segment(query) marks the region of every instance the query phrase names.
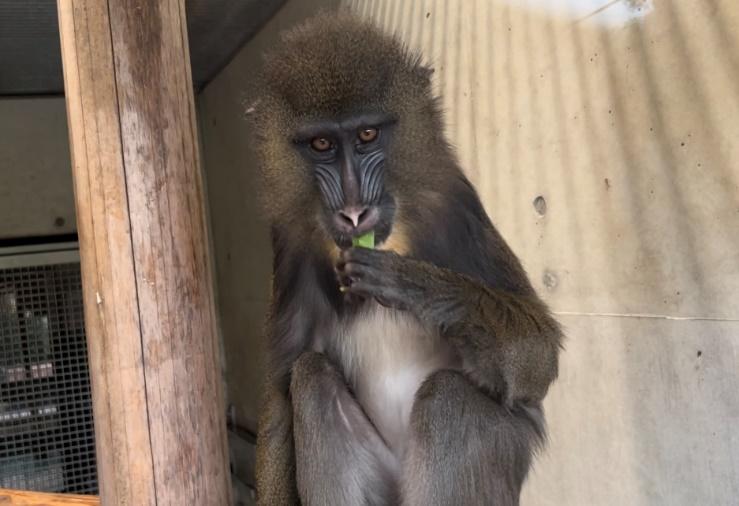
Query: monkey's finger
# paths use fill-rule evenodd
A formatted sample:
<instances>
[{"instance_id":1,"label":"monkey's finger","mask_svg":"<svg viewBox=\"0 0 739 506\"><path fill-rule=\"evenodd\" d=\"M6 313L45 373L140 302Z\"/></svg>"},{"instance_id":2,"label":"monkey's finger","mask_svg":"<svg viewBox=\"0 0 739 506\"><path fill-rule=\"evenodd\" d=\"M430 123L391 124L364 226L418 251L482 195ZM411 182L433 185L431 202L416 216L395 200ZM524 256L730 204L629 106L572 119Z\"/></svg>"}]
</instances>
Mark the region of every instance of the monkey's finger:
<instances>
[{"instance_id":1,"label":"monkey's finger","mask_svg":"<svg viewBox=\"0 0 739 506\"><path fill-rule=\"evenodd\" d=\"M361 275L356 268L348 267L348 264L345 264L340 267L337 266L334 270L336 278L340 284L346 284L348 285L351 280Z\"/></svg>"},{"instance_id":2,"label":"monkey's finger","mask_svg":"<svg viewBox=\"0 0 739 506\"><path fill-rule=\"evenodd\" d=\"M343 273L350 269L356 269L361 266L368 265L363 263L356 262L352 259L347 259L345 260L340 260L335 264L334 269L337 273Z\"/></svg>"},{"instance_id":3,"label":"monkey's finger","mask_svg":"<svg viewBox=\"0 0 739 506\"><path fill-rule=\"evenodd\" d=\"M354 247L341 251L339 263L347 263L351 262L366 265L370 265L378 263L391 254L387 251L364 248L358 248Z\"/></svg>"},{"instance_id":4,"label":"monkey's finger","mask_svg":"<svg viewBox=\"0 0 739 506\"><path fill-rule=\"evenodd\" d=\"M356 280L356 278L352 278L348 276L340 276L338 279L340 287L350 287Z\"/></svg>"},{"instance_id":5,"label":"monkey's finger","mask_svg":"<svg viewBox=\"0 0 739 506\"><path fill-rule=\"evenodd\" d=\"M345 292L369 298L379 295L380 287L374 283L370 283L360 280L359 281L353 282L351 286L346 287Z\"/></svg>"},{"instance_id":6,"label":"monkey's finger","mask_svg":"<svg viewBox=\"0 0 739 506\"><path fill-rule=\"evenodd\" d=\"M393 301L383 296L375 296L376 302L384 307L403 310L405 310L408 308L404 304Z\"/></svg>"},{"instance_id":7,"label":"monkey's finger","mask_svg":"<svg viewBox=\"0 0 739 506\"><path fill-rule=\"evenodd\" d=\"M405 304L401 302L397 301L392 301L384 297L380 297L376 296L375 298L376 302L384 307L403 311L407 311L409 307Z\"/></svg>"},{"instance_id":8,"label":"monkey's finger","mask_svg":"<svg viewBox=\"0 0 739 506\"><path fill-rule=\"evenodd\" d=\"M360 303L365 300L363 299L365 298L360 295L351 293L347 290L343 290L345 291L342 291L344 299L344 302L351 305Z\"/></svg>"},{"instance_id":9,"label":"monkey's finger","mask_svg":"<svg viewBox=\"0 0 739 506\"><path fill-rule=\"evenodd\" d=\"M348 292L368 298L372 297L381 298L387 303L396 306L402 301L402 294L396 288L388 287L380 283L371 282L364 280L359 280L351 284L353 285L348 288Z\"/></svg>"},{"instance_id":10,"label":"monkey's finger","mask_svg":"<svg viewBox=\"0 0 739 506\"><path fill-rule=\"evenodd\" d=\"M372 266L364 265L351 262L346 264L340 275L348 277L354 281L361 280L366 280L369 282L379 283L389 277L383 269Z\"/></svg>"}]
</instances>

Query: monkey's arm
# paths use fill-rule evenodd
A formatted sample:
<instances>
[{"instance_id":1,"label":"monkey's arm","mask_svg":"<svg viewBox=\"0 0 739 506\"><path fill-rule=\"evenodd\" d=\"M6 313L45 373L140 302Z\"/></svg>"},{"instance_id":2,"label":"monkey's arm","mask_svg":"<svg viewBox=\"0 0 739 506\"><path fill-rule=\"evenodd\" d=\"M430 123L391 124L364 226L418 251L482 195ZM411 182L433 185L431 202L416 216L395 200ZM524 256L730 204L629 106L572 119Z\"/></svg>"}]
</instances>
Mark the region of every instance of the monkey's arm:
<instances>
[{"instance_id":1,"label":"monkey's arm","mask_svg":"<svg viewBox=\"0 0 739 506\"><path fill-rule=\"evenodd\" d=\"M343 252L337 268L344 282L351 277L349 292L363 297L376 297L381 303L410 310L422 322L432 325L456 347L463 361L463 369L481 386L503 397L508 405L517 402L537 402L544 398L550 384L557 376L561 331L543 303L534 295L517 295L490 287L475 279L424 261L403 257L393 252L355 248Z\"/></svg>"}]
</instances>

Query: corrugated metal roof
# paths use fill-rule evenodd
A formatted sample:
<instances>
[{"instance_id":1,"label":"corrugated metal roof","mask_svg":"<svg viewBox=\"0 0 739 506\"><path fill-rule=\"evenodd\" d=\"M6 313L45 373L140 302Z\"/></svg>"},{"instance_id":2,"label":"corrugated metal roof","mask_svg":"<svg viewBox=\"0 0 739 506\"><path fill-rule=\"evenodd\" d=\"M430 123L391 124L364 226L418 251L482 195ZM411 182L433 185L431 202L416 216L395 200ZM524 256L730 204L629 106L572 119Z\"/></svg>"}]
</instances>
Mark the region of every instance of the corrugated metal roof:
<instances>
[{"instance_id":1,"label":"corrugated metal roof","mask_svg":"<svg viewBox=\"0 0 739 506\"><path fill-rule=\"evenodd\" d=\"M0 95L55 94L63 93L63 85L56 5L56 0L0 0ZM238 48L245 42L269 19L285 0L186 0L194 85L201 88L227 63Z\"/></svg>"}]
</instances>

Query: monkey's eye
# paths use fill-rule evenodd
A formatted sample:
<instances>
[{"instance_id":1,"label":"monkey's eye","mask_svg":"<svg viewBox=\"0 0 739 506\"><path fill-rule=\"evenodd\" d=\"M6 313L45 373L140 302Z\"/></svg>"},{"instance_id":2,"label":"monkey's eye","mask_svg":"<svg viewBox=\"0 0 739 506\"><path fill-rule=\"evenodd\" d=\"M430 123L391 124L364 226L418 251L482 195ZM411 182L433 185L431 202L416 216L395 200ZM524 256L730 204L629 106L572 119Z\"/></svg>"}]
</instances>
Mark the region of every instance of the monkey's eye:
<instances>
[{"instance_id":1,"label":"monkey's eye","mask_svg":"<svg viewBox=\"0 0 739 506\"><path fill-rule=\"evenodd\" d=\"M316 137L311 140L310 144L313 149L318 152L325 152L331 149L333 146L332 142L328 139L324 137Z\"/></svg>"},{"instance_id":2,"label":"monkey's eye","mask_svg":"<svg viewBox=\"0 0 739 506\"><path fill-rule=\"evenodd\" d=\"M377 128L367 128L359 131L358 136L359 140L363 143L368 143L374 141L377 137L379 132Z\"/></svg>"}]
</instances>

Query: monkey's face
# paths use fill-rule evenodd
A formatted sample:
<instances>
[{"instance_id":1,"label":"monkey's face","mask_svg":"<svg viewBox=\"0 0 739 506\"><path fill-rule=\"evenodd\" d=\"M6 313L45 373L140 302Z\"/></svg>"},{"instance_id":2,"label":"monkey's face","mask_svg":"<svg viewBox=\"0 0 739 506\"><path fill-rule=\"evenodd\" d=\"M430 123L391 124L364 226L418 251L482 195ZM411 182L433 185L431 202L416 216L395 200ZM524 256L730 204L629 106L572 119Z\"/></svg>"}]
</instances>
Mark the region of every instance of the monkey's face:
<instances>
[{"instance_id":1,"label":"monkey's face","mask_svg":"<svg viewBox=\"0 0 739 506\"><path fill-rule=\"evenodd\" d=\"M429 69L397 39L350 15L321 16L321 22L298 26L283 36L283 42L266 56L260 86L263 91L253 116L264 187L264 208L271 223L301 244L311 244L315 233L344 249L351 246L352 238L374 230L376 244L386 249L403 250L412 232L420 228L412 215L417 196L444 185L435 184L434 167L439 164L437 147L446 143L439 133L440 117L432 94Z\"/></svg>"},{"instance_id":2,"label":"monkey's face","mask_svg":"<svg viewBox=\"0 0 739 506\"><path fill-rule=\"evenodd\" d=\"M312 176L322 204L319 220L339 248L351 247L352 238L374 230L376 242L381 243L390 235L395 209L395 201L385 186L385 163L396 120L392 116L381 113L353 114L334 119L302 123L295 133L293 141Z\"/></svg>"}]
</instances>

